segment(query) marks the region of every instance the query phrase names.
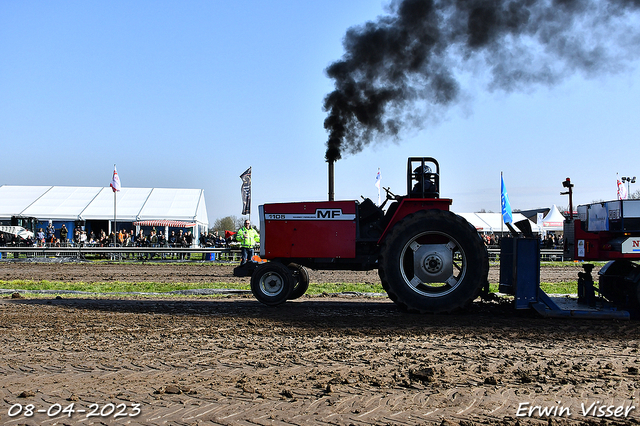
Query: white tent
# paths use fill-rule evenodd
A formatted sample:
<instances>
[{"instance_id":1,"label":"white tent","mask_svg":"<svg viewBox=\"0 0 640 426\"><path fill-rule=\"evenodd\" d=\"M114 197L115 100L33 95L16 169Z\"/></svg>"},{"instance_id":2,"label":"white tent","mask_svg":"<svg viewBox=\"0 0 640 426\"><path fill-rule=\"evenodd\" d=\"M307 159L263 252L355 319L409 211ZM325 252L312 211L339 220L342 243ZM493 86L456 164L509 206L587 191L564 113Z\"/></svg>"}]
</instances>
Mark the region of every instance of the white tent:
<instances>
[{"instance_id":1,"label":"white tent","mask_svg":"<svg viewBox=\"0 0 640 426\"><path fill-rule=\"evenodd\" d=\"M10 186L4 185L0 187L0 219L9 219L13 216L18 214L23 211L52 187L48 186Z\"/></svg>"},{"instance_id":2,"label":"white tent","mask_svg":"<svg viewBox=\"0 0 640 426\"><path fill-rule=\"evenodd\" d=\"M149 188L135 188L123 187L117 194L117 199L116 212L118 221L135 221L139 219L138 217L142 207L145 203L151 191ZM113 190L109 187L99 188L100 190L79 215L85 220L100 220L105 218L105 212L111 212L109 219L113 220L114 199Z\"/></svg>"},{"instance_id":3,"label":"white tent","mask_svg":"<svg viewBox=\"0 0 640 426\"><path fill-rule=\"evenodd\" d=\"M9 219L14 216L36 218L40 221L53 220L106 220L111 221L114 217L114 194L110 187L15 186L1 185L0 190L0 219ZM123 188L117 193L116 206L116 220L130 222L144 220L169 220L189 222L208 228L208 219L204 191L200 189L137 188Z\"/></svg>"},{"instance_id":4,"label":"white tent","mask_svg":"<svg viewBox=\"0 0 640 426\"><path fill-rule=\"evenodd\" d=\"M554 204L549 211L542 221L542 228L544 232L551 231L562 231L563 227L564 217L555 204Z\"/></svg>"},{"instance_id":5,"label":"white tent","mask_svg":"<svg viewBox=\"0 0 640 426\"><path fill-rule=\"evenodd\" d=\"M480 232L488 232L492 233L503 232L510 232L507 226L503 224L501 213L455 213L464 218ZM528 221L534 233L540 233L542 228L528 219L520 213L513 213L513 223L524 220Z\"/></svg>"},{"instance_id":6,"label":"white tent","mask_svg":"<svg viewBox=\"0 0 640 426\"><path fill-rule=\"evenodd\" d=\"M30 205L20 212L14 212L14 215L25 217L32 217L40 219L59 220L82 220L81 214L84 208L90 204L100 190L100 188L84 187L71 187L51 186L45 193L34 199ZM111 208L111 218L113 218L113 202Z\"/></svg>"},{"instance_id":7,"label":"white tent","mask_svg":"<svg viewBox=\"0 0 640 426\"><path fill-rule=\"evenodd\" d=\"M455 213L467 220L471 225L475 227L478 232L490 232L490 226L479 218L476 213Z\"/></svg>"}]
</instances>

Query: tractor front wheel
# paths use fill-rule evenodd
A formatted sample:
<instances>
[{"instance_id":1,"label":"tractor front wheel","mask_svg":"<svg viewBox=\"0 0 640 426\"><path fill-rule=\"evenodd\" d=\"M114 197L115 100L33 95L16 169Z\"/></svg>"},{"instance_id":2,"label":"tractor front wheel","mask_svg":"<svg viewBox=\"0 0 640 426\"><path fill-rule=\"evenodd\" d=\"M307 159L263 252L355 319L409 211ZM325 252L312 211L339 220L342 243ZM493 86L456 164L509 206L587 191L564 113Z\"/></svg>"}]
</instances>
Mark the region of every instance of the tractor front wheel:
<instances>
[{"instance_id":1,"label":"tractor front wheel","mask_svg":"<svg viewBox=\"0 0 640 426\"><path fill-rule=\"evenodd\" d=\"M305 294L308 289L309 285L309 276L307 271L305 267L292 262L288 267L292 274L294 286L291 294L289 297L290 301L299 298Z\"/></svg>"},{"instance_id":2,"label":"tractor front wheel","mask_svg":"<svg viewBox=\"0 0 640 426\"><path fill-rule=\"evenodd\" d=\"M449 211L437 210L425 210L409 215L397 223L389 233L382 244L379 262L379 274L384 288L392 300L403 310L422 313L442 313L451 312L464 307L477 297L487 280L489 267L487 250L477 232L465 219Z\"/></svg>"},{"instance_id":3,"label":"tractor front wheel","mask_svg":"<svg viewBox=\"0 0 640 426\"><path fill-rule=\"evenodd\" d=\"M294 287L294 279L290 270L285 266L277 262L268 262L259 266L253 273L251 277L251 289L253 294L256 299L266 305L275 306L282 304L288 300Z\"/></svg>"}]
</instances>

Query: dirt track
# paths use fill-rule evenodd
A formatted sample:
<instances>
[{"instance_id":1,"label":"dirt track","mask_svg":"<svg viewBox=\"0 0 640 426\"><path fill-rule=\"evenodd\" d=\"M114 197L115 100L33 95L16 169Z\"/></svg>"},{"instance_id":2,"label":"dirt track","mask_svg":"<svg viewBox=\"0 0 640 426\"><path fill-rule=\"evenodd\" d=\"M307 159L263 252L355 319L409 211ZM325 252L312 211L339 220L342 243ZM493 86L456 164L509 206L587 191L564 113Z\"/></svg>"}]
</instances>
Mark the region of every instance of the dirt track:
<instances>
[{"instance_id":1,"label":"dirt track","mask_svg":"<svg viewBox=\"0 0 640 426\"><path fill-rule=\"evenodd\" d=\"M266 307L246 296L176 300L136 299L1 299L0 304L0 395L3 401L0 424L109 424L355 424L515 424L547 424L548 418L515 416L534 406L556 409L552 422L576 424L599 424L602 418L581 413L581 403L588 407L593 403L617 406L637 405L639 400L640 332L636 322L561 320L540 319L528 312L514 312L508 304L477 303L461 315L427 316L404 314L385 298L333 297L305 297L276 308ZM11 266L1 263L0 280L24 278L23 274L54 276L59 273L82 281L133 280L209 281L233 281L223 274L225 267L136 265L122 269L118 265L82 266ZM312 273L311 282L377 279L375 273L336 276ZM617 416L616 424L640 424L639 409L630 410L627 417ZM576 279L565 270L543 271L544 275ZM76 412L67 418L53 413L72 404ZM134 417L115 417L111 404L123 414L134 414L139 403L140 414ZM42 412L26 418L23 411L29 403ZM88 412L77 411L97 409L97 416L87 418ZM22 414L11 417L20 407Z\"/></svg>"},{"instance_id":2,"label":"dirt track","mask_svg":"<svg viewBox=\"0 0 640 426\"><path fill-rule=\"evenodd\" d=\"M191 283L208 282L249 282L249 278L238 278L233 276L233 264L217 264L206 262L188 263L109 264L105 263L54 263L0 262L0 280L40 280L74 282L107 282L112 281L135 282L187 282ZM352 283L379 283L377 271L310 271L311 283L343 282ZM561 267L542 267L541 274L541 282L552 282L575 281L582 268L577 264ZM499 269L493 266L490 270L489 281L496 284L499 280ZM598 269L593 271L594 277Z\"/></svg>"}]
</instances>

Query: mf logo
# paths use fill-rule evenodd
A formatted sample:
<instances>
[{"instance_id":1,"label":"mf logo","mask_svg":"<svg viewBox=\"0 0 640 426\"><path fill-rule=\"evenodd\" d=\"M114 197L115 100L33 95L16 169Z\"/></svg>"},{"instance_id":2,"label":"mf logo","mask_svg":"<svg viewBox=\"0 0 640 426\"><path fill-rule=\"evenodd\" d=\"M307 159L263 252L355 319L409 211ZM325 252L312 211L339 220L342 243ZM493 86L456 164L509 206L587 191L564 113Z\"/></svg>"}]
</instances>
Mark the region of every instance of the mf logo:
<instances>
[{"instance_id":1,"label":"mf logo","mask_svg":"<svg viewBox=\"0 0 640 426\"><path fill-rule=\"evenodd\" d=\"M342 214L342 210L340 209L317 209L316 212L316 218L321 219L334 219L339 218Z\"/></svg>"}]
</instances>

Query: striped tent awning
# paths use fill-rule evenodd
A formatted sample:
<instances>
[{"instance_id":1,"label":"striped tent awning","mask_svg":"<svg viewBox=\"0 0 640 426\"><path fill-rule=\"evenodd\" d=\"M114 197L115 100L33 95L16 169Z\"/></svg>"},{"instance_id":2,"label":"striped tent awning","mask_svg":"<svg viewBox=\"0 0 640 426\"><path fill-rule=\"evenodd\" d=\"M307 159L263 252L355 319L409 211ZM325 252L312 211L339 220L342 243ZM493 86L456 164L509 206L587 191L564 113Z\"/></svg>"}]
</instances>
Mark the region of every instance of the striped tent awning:
<instances>
[{"instance_id":1,"label":"striped tent awning","mask_svg":"<svg viewBox=\"0 0 640 426\"><path fill-rule=\"evenodd\" d=\"M146 221L140 221L132 223L135 226L149 226L166 227L187 228L191 227L195 227L197 225L194 223L181 221L163 220L148 220Z\"/></svg>"}]
</instances>

